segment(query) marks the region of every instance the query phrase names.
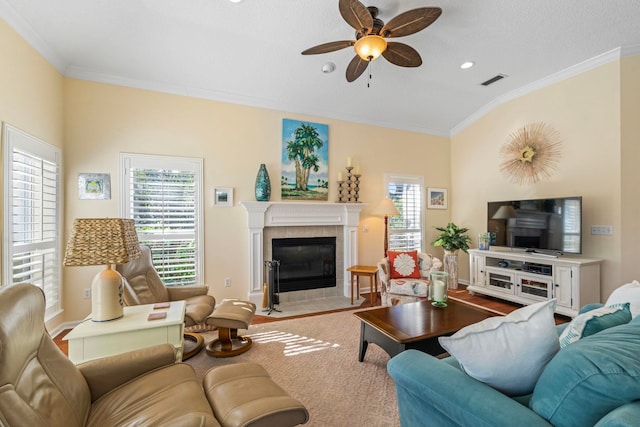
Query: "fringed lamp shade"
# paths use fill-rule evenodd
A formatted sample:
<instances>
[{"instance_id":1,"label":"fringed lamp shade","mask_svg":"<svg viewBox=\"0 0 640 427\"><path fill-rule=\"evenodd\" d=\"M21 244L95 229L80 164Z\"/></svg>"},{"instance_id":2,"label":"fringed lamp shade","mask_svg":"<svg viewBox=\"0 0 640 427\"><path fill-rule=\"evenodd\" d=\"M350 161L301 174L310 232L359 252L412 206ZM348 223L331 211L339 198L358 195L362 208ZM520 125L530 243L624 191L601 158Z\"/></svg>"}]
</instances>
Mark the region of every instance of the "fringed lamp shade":
<instances>
[{"instance_id":1,"label":"fringed lamp shade","mask_svg":"<svg viewBox=\"0 0 640 427\"><path fill-rule=\"evenodd\" d=\"M111 268L112 264L126 263L136 258L141 254L133 220L118 218L81 218L74 221L72 232L66 247L64 263L65 266L81 266L106 265L106 269L97 274L92 283L92 313L91 317L93 321L106 321L120 318L123 314L122 291L123 293L122 280L120 274Z\"/></svg>"}]
</instances>

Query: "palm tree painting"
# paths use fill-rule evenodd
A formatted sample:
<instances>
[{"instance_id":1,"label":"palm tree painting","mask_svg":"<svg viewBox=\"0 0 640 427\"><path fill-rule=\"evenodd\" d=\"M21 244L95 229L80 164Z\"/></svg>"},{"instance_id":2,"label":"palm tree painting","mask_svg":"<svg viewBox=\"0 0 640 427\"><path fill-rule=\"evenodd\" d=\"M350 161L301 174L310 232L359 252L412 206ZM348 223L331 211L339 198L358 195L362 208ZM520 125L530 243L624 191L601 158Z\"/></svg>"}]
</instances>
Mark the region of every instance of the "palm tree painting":
<instances>
[{"instance_id":1,"label":"palm tree painting","mask_svg":"<svg viewBox=\"0 0 640 427\"><path fill-rule=\"evenodd\" d=\"M304 122L288 119L283 119L281 195L281 199L310 200L328 200L328 125L308 122Z\"/></svg>"}]
</instances>

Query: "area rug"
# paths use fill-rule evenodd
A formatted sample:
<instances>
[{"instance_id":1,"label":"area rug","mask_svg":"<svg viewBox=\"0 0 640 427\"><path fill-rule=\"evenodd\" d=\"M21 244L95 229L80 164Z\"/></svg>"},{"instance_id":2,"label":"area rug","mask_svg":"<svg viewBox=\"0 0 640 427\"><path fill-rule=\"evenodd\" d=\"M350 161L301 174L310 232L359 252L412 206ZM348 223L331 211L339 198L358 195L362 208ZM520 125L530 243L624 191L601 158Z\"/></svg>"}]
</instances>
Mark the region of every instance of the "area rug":
<instances>
[{"instance_id":1,"label":"area rug","mask_svg":"<svg viewBox=\"0 0 640 427\"><path fill-rule=\"evenodd\" d=\"M310 412L309 426L338 427L347 426L400 426L399 421L394 383L387 373L386 365L391 357L376 345L369 345L364 362L358 362L360 323L353 315L353 311L349 311L267 323L251 326L245 334L252 338L253 346L247 353L231 358L213 358L203 351L186 362L194 367L198 376L202 377L206 371L214 367L248 361L262 364L275 381L291 395L302 402ZM217 332L204 332L205 339L207 343L216 336Z\"/></svg>"}]
</instances>

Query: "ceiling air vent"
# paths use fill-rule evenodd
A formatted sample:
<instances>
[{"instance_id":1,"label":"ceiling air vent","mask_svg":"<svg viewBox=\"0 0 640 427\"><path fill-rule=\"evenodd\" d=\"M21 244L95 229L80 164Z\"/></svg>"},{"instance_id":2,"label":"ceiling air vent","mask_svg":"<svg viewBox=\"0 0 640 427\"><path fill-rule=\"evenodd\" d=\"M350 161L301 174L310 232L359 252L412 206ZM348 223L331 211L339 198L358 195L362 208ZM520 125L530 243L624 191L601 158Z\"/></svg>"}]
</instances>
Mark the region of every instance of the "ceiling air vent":
<instances>
[{"instance_id":1,"label":"ceiling air vent","mask_svg":"<svg viewBox=\"0 0 640 427\"><path fill-rule=\"evenodd\" d=\"M486 82L481 83L481 85L486 86L488 86L508 76L500 74L499 74L495 76L485 81Z\"/></svg>"}]
</instances>

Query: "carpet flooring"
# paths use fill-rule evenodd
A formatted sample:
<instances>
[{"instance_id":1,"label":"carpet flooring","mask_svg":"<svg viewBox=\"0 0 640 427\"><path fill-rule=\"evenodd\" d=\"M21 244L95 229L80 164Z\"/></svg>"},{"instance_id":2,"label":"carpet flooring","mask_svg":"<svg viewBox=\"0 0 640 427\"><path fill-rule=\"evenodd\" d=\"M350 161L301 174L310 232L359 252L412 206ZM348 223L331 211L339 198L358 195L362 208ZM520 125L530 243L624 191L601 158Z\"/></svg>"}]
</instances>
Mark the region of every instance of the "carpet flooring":
<instances>
[{"instance_id":1,"label":"carpet flooring","mask_svg":"<svg viewBox=\"0 0 640 427\"><path fill-rule=\"evenodd\" d=\"M399 426L399 422L394 383L385 370L390 356L376 345L370 345L363 362L357 361L360 327L358 319L353 316L353 311L348 311L289 320L285 320L250 326L246 334L253 339L253 347L242 355L230 358L213 358L203 351L185 362L193 366L198 376L202 377L207 370L219 366L247 361L260 363L280 386L306 406L310 413L309 426L339 427L346 426L390 427ZM205 332L205 338L207 342L215 336L217 332Z\"/></svg>"}]
</instances>

